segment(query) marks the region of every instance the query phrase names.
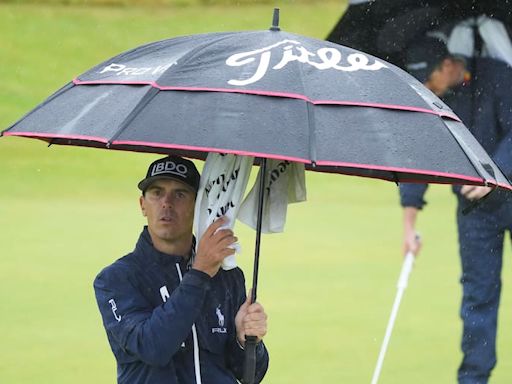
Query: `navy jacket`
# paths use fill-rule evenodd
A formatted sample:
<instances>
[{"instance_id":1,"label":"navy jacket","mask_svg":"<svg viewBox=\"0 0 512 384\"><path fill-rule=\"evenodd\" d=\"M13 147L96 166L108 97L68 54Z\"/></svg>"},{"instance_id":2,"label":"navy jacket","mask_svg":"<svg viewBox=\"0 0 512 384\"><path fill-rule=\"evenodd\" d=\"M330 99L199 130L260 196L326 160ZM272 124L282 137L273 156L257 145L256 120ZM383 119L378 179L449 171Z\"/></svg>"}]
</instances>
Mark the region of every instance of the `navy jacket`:
<instances>
[{"instance_id":1,"label":"navy jacket","mask_svg":"<svg viewBox=\"0 0 512 384\"><path fill-rule=\"evenodd\" d=\"M512 67L501 61L485 58L478 58L476 69L473 73L472 84L467 84L458 88L450 95L443 99L462 120L471 132L508 178L512 180ZM401 183L400 188L401 205L422 208L425 203L423 197L427 188L426 184L417 184ZM510 201L510 195L505 191L495 191L492 200L496 203ZM454 187L454 192L458 194L460 187ZM464 200L459 194L459 202Z\"/></svg>"},{"instance_id":2,"label":"navy jacket","mask_svg":"<svg viewBox=\"0 0 512 384\"><path fill-rule=\"evenodd\" d=\"M153 247L147 227L139 237L135 250L101 271L94 281L96 297L111 348L117 360L118 383L184 384L195 383L193 339L191 329L195 322L198 336L200 368L203 384L237 383L243 374L244 351L236 341L235 316L246 297L243 273L239 268L228 271L220 270L214 278L200 271L187 268L182 257L176 257L161 253ZM261 381L268 367L268 353L263 343L258 343L257 350L256 383ZM181 282L177 267L181 269L183 278Z\"/></svg>"}]
</instances>

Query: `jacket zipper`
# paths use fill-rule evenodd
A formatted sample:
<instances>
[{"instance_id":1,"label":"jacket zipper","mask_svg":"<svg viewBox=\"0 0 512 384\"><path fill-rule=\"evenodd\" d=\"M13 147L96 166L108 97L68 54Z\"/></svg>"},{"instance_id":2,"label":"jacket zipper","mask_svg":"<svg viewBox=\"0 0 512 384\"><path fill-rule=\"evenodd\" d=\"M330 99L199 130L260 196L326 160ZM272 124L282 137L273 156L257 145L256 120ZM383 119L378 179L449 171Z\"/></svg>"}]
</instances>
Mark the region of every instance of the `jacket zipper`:
<instances>
[{"instance_id":1,"label":"jacket zipper","mask_svg":"<svg viewBox=\"0 0 512 384\"><path fill-rule=\"evenodd\" d=\"M197 333L195 323L192 325L193 343L194 365L195 372L196 384L202 384L202 382L200 370L200 366L199 349ZM176 262L176 268L180 282L183 280L180 264Z\"/></svg>"}]
</instances>

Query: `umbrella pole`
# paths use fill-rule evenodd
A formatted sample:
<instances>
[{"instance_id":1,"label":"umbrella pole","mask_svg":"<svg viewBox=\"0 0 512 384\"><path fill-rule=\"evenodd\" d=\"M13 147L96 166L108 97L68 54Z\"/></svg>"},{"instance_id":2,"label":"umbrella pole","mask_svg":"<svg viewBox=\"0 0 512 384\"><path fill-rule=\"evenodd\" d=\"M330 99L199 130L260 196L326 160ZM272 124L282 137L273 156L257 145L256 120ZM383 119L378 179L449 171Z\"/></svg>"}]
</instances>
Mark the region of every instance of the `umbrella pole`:
<instances>
[{"instance_id":1,"label":"umbrella pole","mask_svg":"<svg viewBox=\"0 0 512 384\"><path fill-rule=\"evenodd\" d=\"M253 269L253 276L251 298L251 303L255 303L257 298L257 286L258 282L259 262L260 253L261 235L262 221L263 213L264 197L267 168L267 158L261 158L260 171L261 169L261 175L259 186L259 196L257 216L256 236L255 243L255 255Z\"/></svg>"},{"instance_id":2,"label":"umbrella pole","mask_svg":"<svg viewBox=\"0 0 512 384\"><path fill-rule=\"evenodd\" d=\"M257 298L257 290L259 266L259 262L261 238L261 231L262 223L266 176L267 170L267 158L261 158L260 169L261 174L259 188L259 196L257 216L257 221L255 247L255 252L253 272L253 279L251 293L251 303L255 303ZM245 384L253 384L255 376L256 356L256 348L257 338L254 336L246 336L244 369L243 382Z\"/></svg>"}]
</instances>

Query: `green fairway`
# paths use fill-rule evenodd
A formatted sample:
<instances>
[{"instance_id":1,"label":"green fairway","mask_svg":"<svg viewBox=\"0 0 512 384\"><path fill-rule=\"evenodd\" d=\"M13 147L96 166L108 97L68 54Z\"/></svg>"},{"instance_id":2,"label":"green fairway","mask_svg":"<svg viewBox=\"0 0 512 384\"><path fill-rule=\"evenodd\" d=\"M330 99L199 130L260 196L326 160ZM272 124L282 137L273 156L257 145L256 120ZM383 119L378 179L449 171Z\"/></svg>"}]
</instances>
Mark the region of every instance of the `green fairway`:
<instances>
[{"instance_id":1,"label":"green fairway","mask_svg":"<svg viewBox=\"0 0 512 384\"><path fill-rule=\"evenodd\" d=\"M47 147L44 142L15 138L0 138L0 328L3 338L0 344L0 383L115 383L115 360L110 350L95 301L92 280L103 267L132 250L145 219L139 213L137 184L156 155L60 146ZM307 176L308 202L289 207L285 234L263 235L259 296L269 315L269 333L266 340L271 356L270 369L264 382L272 384L370 383L394 297L401 264L401 212L396 185L382 181L309 172ZM284 0L265 5L165 7L95 7L0 4L0 130L4 129L68 81L99 62L122 51L147 42L180 35L216 31L267 29L271 23L273 5L281 6L281 29L323 39L341 15L345 1L310 3ZM418 221L425 247L414 268L402 303L381 376L381 384L426 384L455 383L456 371L461 355L459 351L461 324L457 314L461 295L455 221L455 200L448 186L433 186L427 194L429 205ZM503 384L512 382L512 313L510 242L507 238L498 346L498 366L490 383ZM237 232L244 249L239 261L250 283L255 232L238 223Z\"/></svg>"}]
</instances>

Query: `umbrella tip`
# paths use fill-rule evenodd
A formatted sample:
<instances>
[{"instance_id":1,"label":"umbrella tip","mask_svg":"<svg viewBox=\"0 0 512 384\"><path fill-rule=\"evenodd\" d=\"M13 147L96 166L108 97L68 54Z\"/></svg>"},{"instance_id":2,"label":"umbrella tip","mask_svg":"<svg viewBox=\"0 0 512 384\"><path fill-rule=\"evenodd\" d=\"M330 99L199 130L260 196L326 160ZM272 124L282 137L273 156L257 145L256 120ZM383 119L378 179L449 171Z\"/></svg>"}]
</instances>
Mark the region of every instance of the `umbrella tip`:
<instances>
[{"instance_id":1,"label":"umbrella tip","mask_svg":"<svg viewBox=\"0 0 512 384\"><path fill-rule=\"evenodd\" d=\"M273 18L272 25L270 29L272 31L280 31L279 24L279 13L280 9L278 8L274 8L273 14Z\"/></svg>"}]
</instances>

